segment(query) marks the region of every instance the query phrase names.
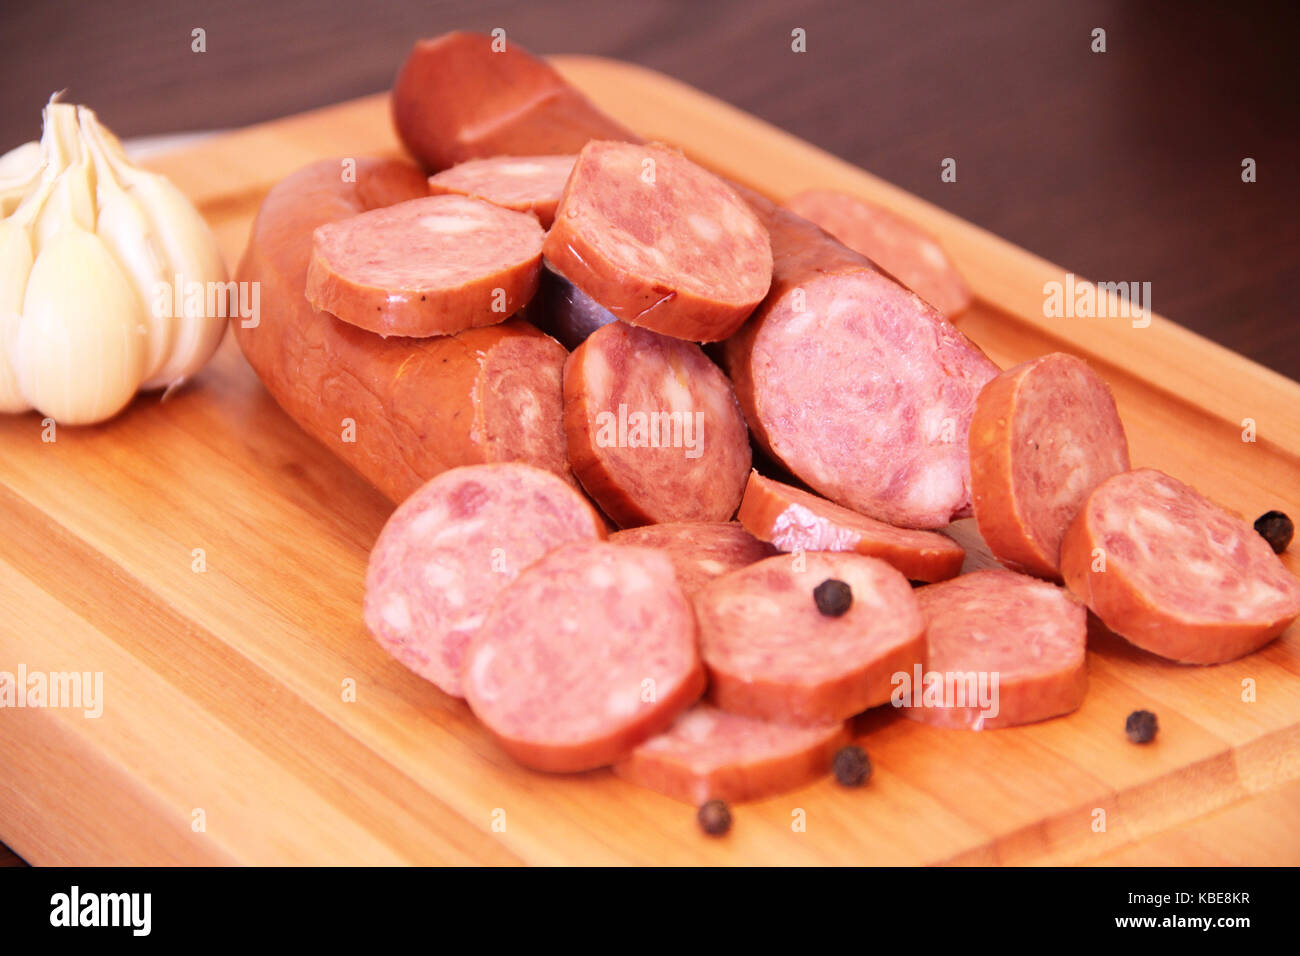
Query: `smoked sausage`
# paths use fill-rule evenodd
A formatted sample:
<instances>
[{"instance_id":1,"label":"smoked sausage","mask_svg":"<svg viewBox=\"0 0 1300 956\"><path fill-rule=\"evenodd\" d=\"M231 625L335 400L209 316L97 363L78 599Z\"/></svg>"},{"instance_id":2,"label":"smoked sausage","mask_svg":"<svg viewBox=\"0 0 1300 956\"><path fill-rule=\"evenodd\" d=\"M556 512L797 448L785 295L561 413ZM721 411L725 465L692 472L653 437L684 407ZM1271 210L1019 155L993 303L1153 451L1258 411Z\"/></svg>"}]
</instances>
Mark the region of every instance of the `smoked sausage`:
<instances>
[{"instance_id":1,"label":"smoked sausage","mask_svg":"<svg viewBox=\"0 0 1300 956\"><path fill-rule=\"evenodd\" d=\"M1155 469L1141 469L1113 476L1094 489L1065 533L1061 549L1061 571L1067 586L1113 631L1137 646L1168 659L1193 664L1221 663L1248 654L1272 640L1300 615L1300 582L1286 569L1266 541L1250 525L1176 479Z\"/></svg>"},{"instance_id":2,"label":"smoked sausage","mask_svg":"<svg viewBox=\"0 0 1300 956\"><path fill-rule=\"evenodd\" d=\"M754 437L773 458L815 490L843 506L898 527L934 529L971 514L968 429L978 392L999 370L975 345L928 304L810 223L746 189L743 194L768 228L774 256L774 279L768 296L737 334L723 343L722 358Z\"/></svg>"},{"instance_id":3,"label":"smoked sausage","mask_svg":"<svg viewBox=\"0 0 1300 956\"><path fill-rule=\"evenodd\" d=\"M841 721L890 699L892 674L910 670L924 660L924 625L911 588L904 576L879 559L852 553L810 552L799 556L779 555L714 579L693 598L699 625L701 654L709 673L711 701L722 710L756 718L806 726ZM829 608L818 589L839 591L840 605Z\"/></svg>"},{"instance_id":4,"label":"smoked sausage","mask_svg":"<svg viewBox=\"0 0 1300 956\"><path fill-rule=\"evenodd\" d=\"M534 216L509 210L481 200L457 196L439 196L414 199L319 226L314 232L312 257L307 274L305 293L310 304L358 327L384 335L421 336L450 334L503 321L530 301L537 289L541 268L542 230Z\"/></svg>"},{"instance_id":5,"label":"smoked sausage","mask_svg":"<svg viewBox=\"0 0 1300 956\"><path fill-rule=\"evenodd\" d=\"M950 319L969 308L971 295L966 284L938 242L918 226L883 207L851 195L833 190L807 190L783 203L786 208L820 227L845 245L867 257Z\"/></svg>"},{"instance_id":6,"label":"smoked sausage","mask_svg":"<svg viewBox=\"0 0 1300 956\"><path fill-rule=\"evenodd\" d=\"M1075 711L1086 696L1086 612L1081 602L1058 586L1010 571L995 569L974 572L948 581L923 587L915 592L926 625L927 647L925 672L908 675L909 694L902 695L902 682L895 689L905 717L937 726L975 730L1001 728L1038 721Z\"/></svg>"},{"instance_id":7,"label":"smoked sausage","mask_svg":"<svg viewBox=\"0 0 1300 956\"><path fill-rule=\"evenodd\" d=\"M325 160L306 167L273 187L261 206L236 278L260 284L261 310L255 323L234 322L239 347L272 396L299 425L338 455L394 502L400 502L428 479L451 467L497 461L523 461L569 477L563 433L561 375L567 352L552 339L519 319L457 335L423 339L383 338L311 308L304 293L314 230L321 225L425 195L425 176L412 165L400 161L363 159L356 161L355 181L344 181L340 160Z\"/></svg>"},{"instance_id":8,"label":"smoked sausage","mask_svg":"<svg viewBox=\"0 0 1300 956\"><path fill-rule=\"evenodd\" d=\"M633 134L601 112L548 65L506 39L459 31L417 42L396 76L391 98L395 128L408 151L428 169L438 171L472 159L490 156L576 153L591 139L634 139Z\"/></svg>"},{"instance_id":9,"label":"smoked sausage","mask_svg":"<svg viewBox=\"0 0 1300 956\"><path fill-rule=\"evenodd\" d=\"M775 723L728 713L703 702L682 713L669 729L641 744L613 767L616 774L634 783L697 806L714 799L731 803L759 799L802 786L827 774L836 751L851 739L846 722L804 727Z\"/></svg>"},{"instance_id":10,"label":"smoked sausage","mask_svg":"<svg viewBox=\"0 0 1300 956\"><path fill-rule=\"evenodd\" d=\"M705 676L697 653L695 620L668 557L651 549L580 541L558 547L530 566L499 594L467 648L462 665L462 687L470 707L508 753L525 766L562 773L605 766L627 755L637 744L663 730L704 692Z\"/></svg>"},{"instance_id":11,"label":"smoked sausage","mask_svg":"<svg viewBox=\"0 0 1300 956\"><path fill-rule=\"evenodd\" d=\"M494 597L526 567L552 549L569 541L604 538L604 523L582 494L552 473L518 462L456 467L433 478L402 503L389 518L371 552L366 573L364 618L371 633L395 658L452 696L461 696L460 669L465 647L482 621Z\"/></svg>"},{"instance_id":12,"label":"smoked sausage","mask_svg":"<svg viewBox=\"0 0 1300 956\"><path fill-rule=\"evenodd\" d=\"M750 475L737 517L741 524L758 538L770 542L782 551L851 551L881 558L913 581L933 582L952 577L960 572L965 556L964 549L953 540L938 532L900 529L852 511L787 484L767 478L754 471Z\"/></svg>"},{"instance_id":13,"label":"smoked sausage","mask_svg":"<svg viewBox=\"0 0 1300 956\"><path fill-rule=\"evenodd\" d=\"M1081 359L1055 352L1009 369L987 384L979 395L970 428L972 495L976 520L982 537L996 558L1011 569L1058 581L1060 548L1064 531L1094 487L1107 478L1130 469L1127 441L1113 398L1105 382Z\"/></svg>"}]
</instances>

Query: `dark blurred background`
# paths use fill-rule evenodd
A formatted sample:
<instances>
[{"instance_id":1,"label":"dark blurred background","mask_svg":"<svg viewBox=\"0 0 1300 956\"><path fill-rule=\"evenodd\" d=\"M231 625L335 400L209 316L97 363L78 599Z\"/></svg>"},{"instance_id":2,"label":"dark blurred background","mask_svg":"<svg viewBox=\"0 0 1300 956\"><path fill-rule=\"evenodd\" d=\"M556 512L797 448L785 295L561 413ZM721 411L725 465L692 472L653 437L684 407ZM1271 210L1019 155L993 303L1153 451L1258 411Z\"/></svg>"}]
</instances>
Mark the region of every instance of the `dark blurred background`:
<instances>
[{"instance_id":1,"label":"dark blurred background","mask_svg":"<svg viewBox=\"0 0 1300 956\"><path fill-rule=\"evenodd\" d=\"M1293 377L1300 377L1300 226L1299 3L1021 0L850 2L846 0L634 0L482 0L478 2L253 0L198 2L4 0L0 48L6 66L0 92L0 150L37 135L40 108L52 90L68 88L70 99L91 104L121 136L241 125L384 89L414 38L456 28L505 28L511 38L539 53L582 52L635 61L668 73L750 111L1083 276L1110 281L1152 281L1154 309ZM940 184L937 165L945 155L958 158L958 183ZM1246 156L1258 161L1258 182L1243 185L1240 165ZM807 30L807 54L789 52L794 27ZM1091 30L1107 30L1107 53L1091 53ZM207 53L190 52L193 28L206 29Z\"/></svg>"}]
</instances>

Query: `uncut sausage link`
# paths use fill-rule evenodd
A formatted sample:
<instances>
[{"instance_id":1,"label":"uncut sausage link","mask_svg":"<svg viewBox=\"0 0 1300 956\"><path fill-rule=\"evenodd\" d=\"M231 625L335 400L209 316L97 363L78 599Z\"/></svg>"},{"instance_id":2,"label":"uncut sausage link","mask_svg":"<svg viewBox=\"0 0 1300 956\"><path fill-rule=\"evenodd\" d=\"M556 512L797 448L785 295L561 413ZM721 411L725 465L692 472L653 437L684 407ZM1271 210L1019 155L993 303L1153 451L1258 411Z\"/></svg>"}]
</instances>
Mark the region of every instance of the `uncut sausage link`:
<instances>
[{"instance_id":1,"label":"uncut sausage link","mask_svg":"<svg viewBox=\"0 0 1300 956\"><path fill-rule=\"evenodd\" d=\"M260 284L261 314L254 328L235 323L234 333L244 355L275 400L301 426L397 503L429 479L451 467L495 461L523 461L569 477L562 422L561 374L567 352L555 341L519 319L450 336L417 340L380 337L311 308L303 293L316 227L426 194L425 176L407 162L358 159L355 182L342 181L340 160L321 161L296 172L271 189L261 206L236 278Z\"/></svg>"},{"instance_id":2,"label":"uncut sausage link","mask_svg":"<svg viewBox=\"0 0 1300 956\"><path fill-rule=\"evenodd\" d=\"M938 242L919 227L883 207L835 190L808 190L783 203L786 208L820 227L850 248L864 255L950 319L969 308L972 296L966 284Z\"/></svg>"}]
</instances>

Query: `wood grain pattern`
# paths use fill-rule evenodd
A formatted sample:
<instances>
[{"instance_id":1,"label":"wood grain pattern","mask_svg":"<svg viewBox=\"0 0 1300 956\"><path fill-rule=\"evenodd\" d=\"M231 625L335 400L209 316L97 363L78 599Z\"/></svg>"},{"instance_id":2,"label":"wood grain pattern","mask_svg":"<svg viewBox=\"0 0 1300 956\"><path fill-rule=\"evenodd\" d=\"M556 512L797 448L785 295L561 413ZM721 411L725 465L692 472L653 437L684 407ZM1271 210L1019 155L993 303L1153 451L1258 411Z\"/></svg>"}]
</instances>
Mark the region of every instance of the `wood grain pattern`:
<instances>
[{"instance_id":1,"label":"wood grain pattern","mask_svg":"<svg viewBox=\"0 0 1300 956\"><path fill-rule=\"evenodd\" d=\"M1036 726L979 734L939 730L873 711L857 727L878 771L866 791L848 791L828 781L739 809L735 831L723 841L699 837L690 808L626 784L605 771L558 778L524 771L498 752L465 708L392 661L366 634L358 615L366 553L391 507L278 411L229 340L196 383L163 403L144 397L106 426L64 430L49 444L35 414L0 420L0 510L7 532L0 539L0 669L102 671L105 713L94 721L67 710L9 710L0 715L0 836L31 862L934 863L1042 863L1111 859L1199 817L1239 804L1300 779L1300 637L1296 629L1247 660L1208 669L1167 664L1100 633L1089 650L1092 690L1078 714ZM1113 385L1138 464L1157 464L1245 514L1277 507L1300 514L1300 387L1159 319L1143 330L1117 320L1049 320L1042 316L1042 284L1062 271L736 110L644 69L594 59L564 58L557 64L603 106L643 134L678 142L699 160L779 198L808 185L840 187L894 206L940 235L981 299L960 325L1003 366L1062 347L1093 360ZM263 191L291 169L322 156L396 153L383 98L370 98L236 133L156 163L199 203L233 263ZM1137 749L1122 736L1124 716L1142 706L1158 711L1162 729L1156 744ZM1282 852L1300 858L1297 830L1279 831ZM1242 444L1240 418L1256 418L1260 441ZM1257 702L1241 700L1245 679L1256 682ZM1093 832L1098 809L1106 811L1106 830ZM806 833L790 826L802 810ZM193 570L198 547L207 570Z\"/></svg>"}]
</instances>

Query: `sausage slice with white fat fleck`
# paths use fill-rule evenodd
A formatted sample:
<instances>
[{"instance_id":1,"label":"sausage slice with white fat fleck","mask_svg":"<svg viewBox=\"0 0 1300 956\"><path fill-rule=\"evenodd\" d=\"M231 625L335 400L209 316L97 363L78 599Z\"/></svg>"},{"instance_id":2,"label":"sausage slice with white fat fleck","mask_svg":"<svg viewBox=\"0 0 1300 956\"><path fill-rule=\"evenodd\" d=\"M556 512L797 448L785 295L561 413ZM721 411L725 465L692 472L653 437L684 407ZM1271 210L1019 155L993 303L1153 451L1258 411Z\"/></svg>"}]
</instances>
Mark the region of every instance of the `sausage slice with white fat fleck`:
<instances>
[{"instance_id":1,"label":"sausage slice with white fat fleck","mask_svg":"<svg viewBox=\"0 0 1300 956\"><path fill-rule=\"evenodd\" d=\"M610 543L647 547L662 551L672 560L680 583L689 598L710 581L721 575L757 562L776 553L774 546L756 538L737 522L670 522L648 525L616 532L609 537Z\"/></svg>"},{"instance_id":2,"label":"sausage slice with white fat fleck","mask_svg":"<svg viewBox=\"0 0 1300 956\"><path fill-rule=\"evenodd\" d=\"M1249 524L1169 475L1153 469L1141 469L1114 476L1095 488L1066 532L1061 549L1061 571L1067 586L1113 631L1134 644L1160 656L1185 663L1208 664L1229 661L1256 650L1280 634L1300 613L1300 583L1283 565L1268 543Z\"/></svg>"},{"instance_id":3,"label":"sausage slice with white fat fleck","mask_svg":"<svg viewBox=\"0 0 1300 956\"><path fill-rule=\"evenodd\" d=\"M931 306L812 224L747 190L744 195L768 228L774 255L774 276L770 294L736 335L726 341L721 354L754 437L770 455L814 490L841 505L899 527L936 529L970 513L968 432L977 394L999 370L983 353Z\"/></svg>"},{"instance_id":4,"label":"sausage slice with white fat fleck","mask_svg":"<svg viewBox=\"0 0 1300 956\"><path fill-rule=\"evenodd\" d=\"M904 576L881 560L853 553L811 553L776 556L716 579L695 595L701 652L709 672L711 701L723 710L760 719L806 725L833 723L889 700L893 673L910 670L924 659L924 628L912 589Z\"/></svg>"},{"instance_id":5,"label":"sausage slice with white fat fleck","mask_svg":"<svg viewBox=\"0 0 1300 956\"><path fill-rule=\"evenodd\" d=\"M431 193L438 195L460 195L483 200L505 208L535 214L544 229L551 226L565 184L576 159L574 155L542 156L504 156L470 160L431 176L428 181Z\"/></svg>"},{"instance_id":6,"label":"sausage slice with white fat fleck","mask_svg":"<svg viewBox=\"0 0 1300 956\"><path fill-rule=\"evenodd\" d=\"M540 276L543 232L536 217L463 196L445 195L414 199L320 226L315 230L305 292L309 303L353 325L384 335L417 336L444 335L502 322L525 305L536 292Z\"/></svg>"},{"instance_id":7,"label":"sausage slice with white fat fleck","mask_svg":"<svg viewBox=\"0 0 1300 956\"><path fill-rule=\"evenodd\" d=\"M770 542L782 551L851 551L883 559L911 580L930 582L953 577L959 573L965 556L965 550L950 538L937 532L896 528L789 485L761 476L756 471L751 473L738 514L738 520L757 537Z\"/></svg>"},{"instance_id":8,"label":"sausage slice with white fat fleck","mask_svg":"<svg viewBox=\"0 0 1300 956\"><path fill-rule=\"evenodd\" d=\"M912 720L944 727L980 730L1030 723L1072 712L1081 705L1086 691L1086 610L1076 598L1060 587L1018 573L998 569L975 572L915 591L927 628L927 662L919 686L913 674L908 676L911 694L903 713Z\"/></svg>"},{"instance_id":9,"label":"sausage slice with white fat fleck","mask_svg":"<svg viewBox=\"0 0 1300 956\"><path fill-rule=\"evenodd\" d=\"M583 148L574 167L544 246L546 261L620 320L667 335L699 342L719 341L732 334L767 293L772 273L772 255L766 228L728 184L668 147L593 140Z\"/></svg>"},{"instance_id":10,"label":"sausage slice with white fat fleck","mask_svg":"<svg viewBox=\"0 0 1300 956\"><path fill-rule=\"evenodd\" d=\"M614 767L615 773L631 782L697 806L713 799L734 802L759 799L802 786L828 773L836 751L850 741L847 723L838 722L817 726L798 726L776 723L725 712L703 702L681 714L670 728L640 745Z\"/></svg>"},{"instance_id":11,"label":"sausage slice with white fat fleck","mask_svg":"<svg viewBox=\"0 0 1300 956\"><path fill-rule=\"evenodd\" d=\"M607 765L627 755L638 744L664 729L704 692L705 676L697 651L695 619L669 559L657 551L598 542L576 542L555 549L529 567L499 595L465 653L461 680L469 706L507 753L526 766L545 771L579 771Z\"/></svg>"},{"instance_id":12,"label":"sausage slice with white fat fleck","mask_svg":"<svg viewBox=\"0 0 1300 956\"><path fill-rule=\"evenodd\" d=\"M568 358L564 372L564 424L570 463L575 475L603 511L621 527L672 521L724 521L732 517L740 501L752 459L747 430L730 382L697 345L615 321L593 332Z\"/></svg>"},{"instance_id":13,"label":"sausage slice with white fat fleck","mask_svg":"<svg viewBox=\"0 0 1300 956\"><path fill-rule=\"evenodd\" d=\"M481 624L495 595L518 576L521 570L554 547L571 541L602 538L605 524L578 491L554 474L519 462L459 467L445 472L423 485L391 515L372 550L367 569L364 608L365 623L378 642L401 662L452 696L461 696L460 670L465 647Z\"/></svg>"},{"instance_id":14,"label":"sausage slice with white fat fleck","mask_svg":"<svg viewBox=\"0 0 1300 956\"><path fill-rule=\"evenodd\" d=\"M986 385L978 397L970 428L972 498L979 531L995 557L1012 569L1059 581L1060 547L1066 529L1091 490L1107 478L1130 469L1126 436L1108 386L1083 360L1061 353L1053 353L1006 370Z\"/></svg>"}]
</instances>

